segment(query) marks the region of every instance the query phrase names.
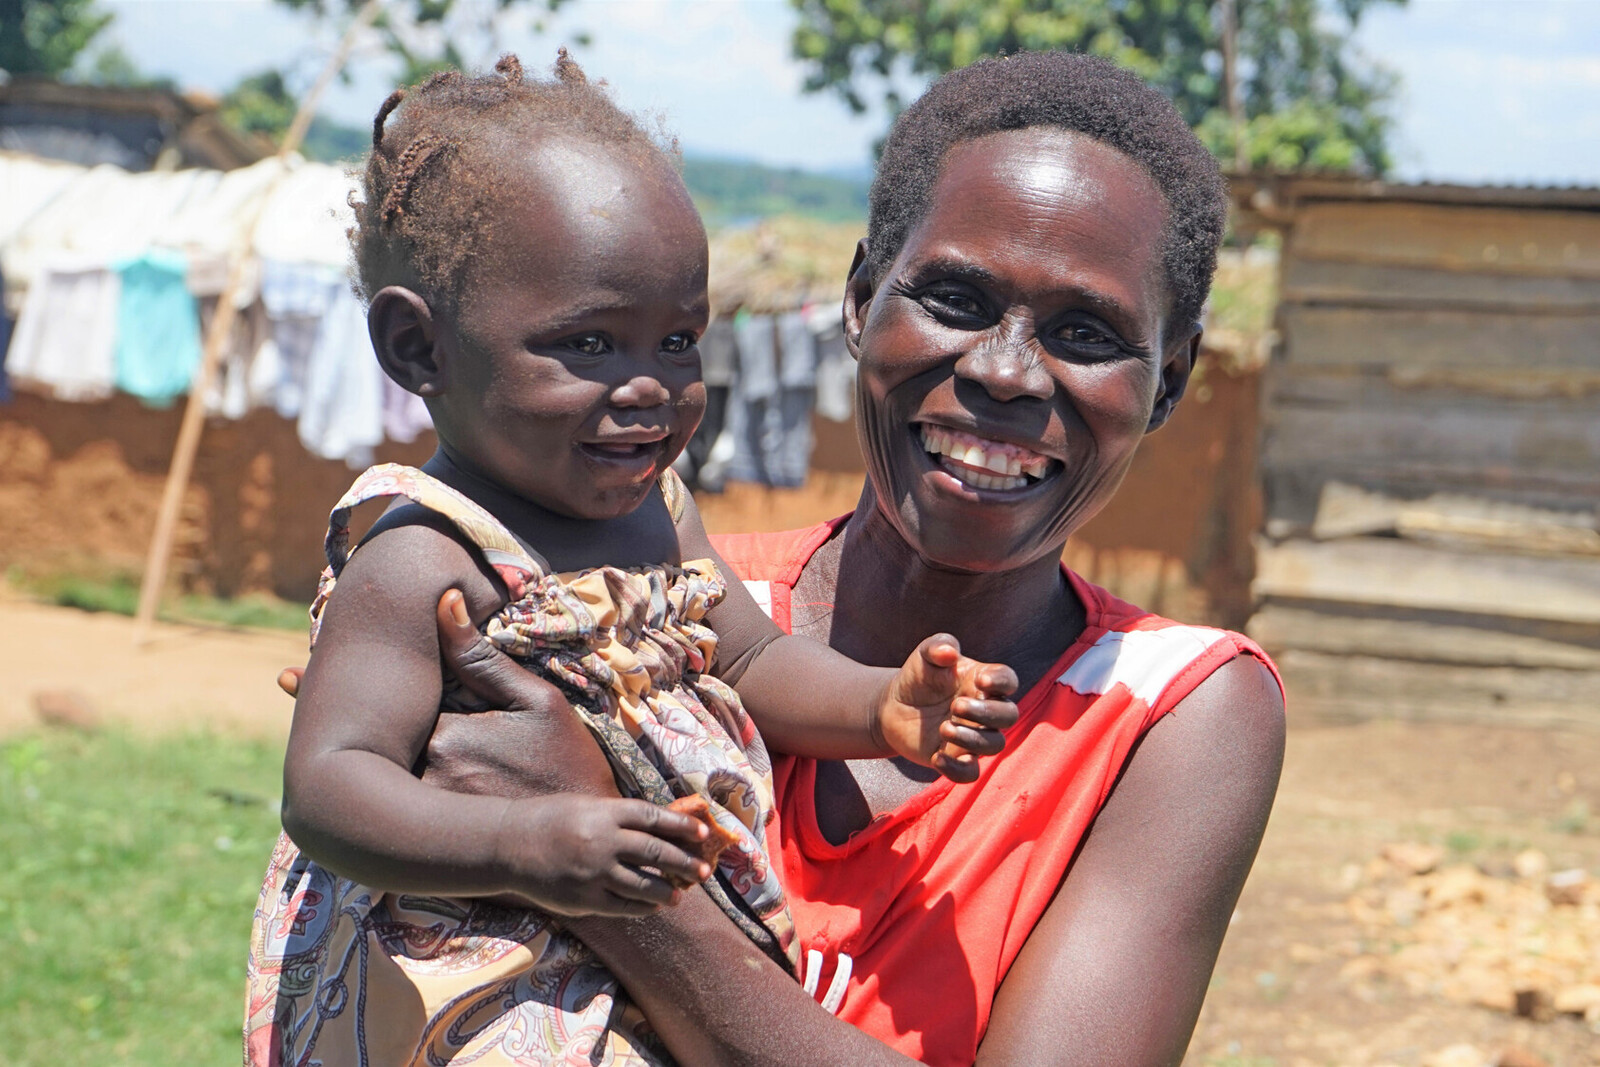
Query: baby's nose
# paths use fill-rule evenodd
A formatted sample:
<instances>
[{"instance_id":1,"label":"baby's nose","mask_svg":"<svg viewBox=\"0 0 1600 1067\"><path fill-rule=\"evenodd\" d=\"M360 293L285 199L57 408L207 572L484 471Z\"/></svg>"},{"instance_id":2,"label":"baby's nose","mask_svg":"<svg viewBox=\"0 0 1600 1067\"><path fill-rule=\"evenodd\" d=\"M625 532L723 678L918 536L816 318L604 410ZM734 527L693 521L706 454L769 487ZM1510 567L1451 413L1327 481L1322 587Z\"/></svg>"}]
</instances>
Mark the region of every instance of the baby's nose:
<instances>
[{"instance_id":1,"label":"baby's nose","mask_svg":"<svg viewBox=\"0 0 1600 1067\"><path fill-rule=\"evenodd\" d=\"M671 398L670 392L659 379L648 375L637 375L619 384L612 392L611 399L613 404L619 407L638 408L654 407L666 404Z\"/></svg>"}]
</instances>

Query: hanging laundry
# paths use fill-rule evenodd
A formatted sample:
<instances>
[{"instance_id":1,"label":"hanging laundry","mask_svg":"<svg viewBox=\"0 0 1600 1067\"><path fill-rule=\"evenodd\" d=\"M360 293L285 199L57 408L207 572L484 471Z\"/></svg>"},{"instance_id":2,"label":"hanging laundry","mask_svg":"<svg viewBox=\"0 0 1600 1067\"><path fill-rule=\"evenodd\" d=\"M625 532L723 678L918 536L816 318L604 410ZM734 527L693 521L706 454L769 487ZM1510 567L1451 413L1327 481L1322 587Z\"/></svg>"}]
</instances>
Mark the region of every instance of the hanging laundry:
<instances>
[{"instance_id":1,"label":"hanging laundry","mask_svg":"<svg viewBox=\"0 0 1600 1067\"><path fill-rule=\"evenodd\" d=\"M281 376L277 347L271 342L271 324L260 301L236 311L229 338L225 343L207 398L207 414L232 419L244 418L255 407L274 406ZM202 337L209 335L219 302L215 297L200 301Z\"/></svg>"},{"instance_id":2,"label":"hanging laundry","mask_svg":"<svg viewBox=\"0 0 1600 1067\"><path fill-rule=\"evenodd\" d=\"M40 268L28 292L7 359L11 380L32 385L59 399L69 401L92 401L105 399L113 393L120 278L103 265L61 260Z\"/></svg>"},{"instance_id":3,"label":"hanging laundry","mask_svg":"<svg viewBox=\"0 0 1600 1067\"><path fill-rule=\"evenodd\" d=\"M314 454L330 459L341 459L354 469L372 464L373 449L384 439L382 383L385 378L372 351L367 329L365 308L345 283L330 287L329 302L305 367L305 380L297 431L302 444Z\"/></svg>"},{"instance_id":4,"label":"hanging laundry","mask_svg":"<svg viewBox=\"0 0 1600 1067\"><path fill-rule=\"evenodd\" d=\"M763 400L774 394L778 386L774 321L772 315L753 315L741 309L734 318L734 329L737 348L740 391L748 400Z\"/></svg>"},{"instance_id":5,"label":"hanging laundry","mask_svg":"<svg viewBox=\"0 0 1600 1067\"><path fill-rule=\"evenodd\" d=\"M733 321L730 317L720 316L711 322L698 342L703 380L707 387L726 387L732 384L738 373L738 350Z\"/></svg>"},{"instance_id":6,"label":"hanging laundry","mask_svg":"<svg viewBox=\"0 0 1600 1067\"><path fill-rule=\"evenodd\" d=\"M297 419L301 412L309 364L322 319L340 288L347 288L343 273L335 268L316 264L292 263L268 259L261 266L260 296L270 324L269 342L273 347L271 353L262 353L277 370L278 379L273 389L273 405L283 418Z\"/></svg>"},{"instance_id":7,"label":"hanging laundry","mask_svg":"<svg viewBox=\"0 0 1600 1067\"><path fill-rule=\"evenodd\" d=\"M0 273L0 403L7 403L10 399L9 383L6 371L6 359L13 330L13 325L5 305L5 287L4 276Z\"/></svg>"},{"instance_id":8,"label":"hanging laundry","mask_svg":"<svg viewBox=\"0 0 1600 1067\"><path fill-rule=\"evenodd\" d=\"M188 390L202 355L197 303L186 286L187 260L183 253L153 248L142 255L115 263L114 268L120 279L115 356L116 387L154 406L166 406Z\"/></svg>"},{"instance_id":9,"label":"hanging laundry","mask_svg":"<svg viewBox=\"0 0 1600 1067\"><path fill-rule=\"evenodd\" d=\"M725 479L770 484L765 459L768 449L768 413L776 396L778 386L774 319L769 315L754 315L742 308L734 317L734 334L737 353L738 374L728 402L726 422L732 448L726 467Z\"/></svg>"},{"instance_id":10,"label":"hanging laundry","mask_svg":"<svg viewBox=\"0 0 1600 1067\"><path fill-rule=\"evenodd\" d=\"M722 315L711 322L698 342L702 374L706 395L706 409L699 427L675 467L692 488L718 492L723 487L725 462L711 464L712 451L724 434L732 384L737 377L738 352L732 319ZM731 440L723 450L731 455Z\"/></svg>"},{"instance_id":11,"label":"hanging laundry","mask_svg":"<svg viewBox=\"0 0 1600 1067\"><path fill-rule=\"evenodd\" d=\"M849 353L838 316L834 315L821 323L814 333L817 357L816 382L816 411L821 417L837 422L847 422L852 420L856 373L856 363ZM819 324L813 319L814 328Z\"/></svg>"},{"instance_id":12,"label":"hanging laundry","mask_svg":"<svg viewBox=\"0 0 1600 1067\"><path fill-rule=\"evenodd\" d=\"M811 387L816 385L817 355L813 333L808 324L807 313L801 309L777 315L777 339L781 358L779 382L781 388Z\"/></svg>"},{"instance_id":13,"label":"hanging laundry","mask_svg":"<svg viewBox=\"0 0 1600 1067\"><path fill-rule=\"evenodd\" d=\"M424 399L404 389L385 374L382 378L382 421L384 434L388 439L403 443L413 443L422 433L434 430ZM369 352L369 357L376 363L376 357Z\"/></svg>"},{"instance_id":14,"label":"hanging laundry","mask_svg":"<svg viewBox=\"0 0 1600 1067\"><path fill-rule=\"evenodd\" d=\"M741 314L734 319L740 375L729 397L727 423L733 447L726 478L783 487L800 486L806 478L812 441L809 421L815 393L811 384L785 384L790 373L799 382L814 381L814 348L803 318L796 311L780 316ZM787 361L780 371L778 339L794 347L792 369Z\"/></svg>"},{"instance_id":15,"label":"hanging laundry","mask_svg":"<svg viewBox=\"0 0 1600 1067\"><path fill-rule=\"evenodd\" d=\"M804 310L785 312L777 317L777 335L780 353L779 395L775 408L769 412L768 419L777 424L769 429L766 466L770 484L790 487L802 485L806 479L813 443L811 420L815 403L816 351L813 337Z\"/></svg>"}]
</instances>

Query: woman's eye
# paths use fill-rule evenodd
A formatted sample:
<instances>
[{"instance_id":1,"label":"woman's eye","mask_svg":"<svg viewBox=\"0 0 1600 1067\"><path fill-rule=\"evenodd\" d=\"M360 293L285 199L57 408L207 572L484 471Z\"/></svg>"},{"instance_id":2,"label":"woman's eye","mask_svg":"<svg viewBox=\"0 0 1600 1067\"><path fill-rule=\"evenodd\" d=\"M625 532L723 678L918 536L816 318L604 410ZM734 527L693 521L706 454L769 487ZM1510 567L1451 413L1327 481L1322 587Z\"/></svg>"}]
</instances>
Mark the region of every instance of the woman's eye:
<instances>
[{"instance_id":1,"label":"woman's eye","mask_svg":"<svg viewBox=\"0 0 1600 1067\"><path fill-rule=\"evenodd\" d=\"M984 306L978 298L966 292L944 290L924 292L923 301L936 314L956 320L971 320L984 318Z\"/></svg>"},{"instance_id":2,"label":"woman's eye","mask_svg":"<svg viewBox=\"0 0 1600 1067\"><path fill-rule=\"evenodd\" d=\"M1104 328L1088 323L1073 323L1062 327L1054 333L1057 341L1079 355L1088 358L1108 359L1122 352L1124 346Z\"/></svg>"},{"instance_id":3,"label":"woman's eye","mask_svg":"<svg viewBox=\"0 0 1600 1067\"><path fill-rule=\"evenodd\" d=\"M1098 345L1110 343L1110 338L1102 331L1094 327L1085 325L1072 325L1062 331L1065 340L1073 344Z\"/></svg>"},{"instance_id":4,"label":"woman's eye","mask_svg":"<svg viewBox=\"0 0 1600 1067\"><path fill-rule=\"evenodd\" d=\"M662 343L662 349L669 353L677 354L686 352L696 344L697 339L692 333L676 333L665 338Z\"/></svg>"}]
</instances>

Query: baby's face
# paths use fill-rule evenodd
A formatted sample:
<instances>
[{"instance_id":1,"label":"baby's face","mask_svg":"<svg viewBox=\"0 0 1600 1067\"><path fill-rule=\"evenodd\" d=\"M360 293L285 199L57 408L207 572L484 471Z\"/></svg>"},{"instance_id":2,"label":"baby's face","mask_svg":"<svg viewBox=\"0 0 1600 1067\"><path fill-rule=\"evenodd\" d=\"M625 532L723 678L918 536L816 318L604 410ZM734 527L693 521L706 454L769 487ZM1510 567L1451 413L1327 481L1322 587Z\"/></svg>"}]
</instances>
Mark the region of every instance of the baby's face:
<instances>
[{"instance_id":1,"label":"baby's face","mask_svg":"<svg viewBox=\"0 0 1600 1067\"><path fill-rule=\"evenodd\" d=\"M506 158L483 252L452 321L444 322L440 341L457 349L447 388L432 408L441 437L456 454L508 489L556 513L587 519L616 518L640 506L660 472L678 456L698 425L706 405L696 341L707 323L707 247L704 229L679 177L663 160L633 151L562 140L520 159Z\"/></svg>"}]
</instances>

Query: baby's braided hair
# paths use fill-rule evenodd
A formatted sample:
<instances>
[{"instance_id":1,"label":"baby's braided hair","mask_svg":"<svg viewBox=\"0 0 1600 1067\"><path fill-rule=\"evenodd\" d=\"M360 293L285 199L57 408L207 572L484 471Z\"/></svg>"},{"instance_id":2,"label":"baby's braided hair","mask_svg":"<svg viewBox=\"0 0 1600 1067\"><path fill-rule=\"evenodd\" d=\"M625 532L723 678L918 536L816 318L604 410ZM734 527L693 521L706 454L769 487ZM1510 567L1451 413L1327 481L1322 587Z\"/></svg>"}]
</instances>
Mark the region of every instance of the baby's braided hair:
<instances>
[{"instance_id":1,"label":"baby's braided hair","mask_svg":"<svg viewBox=\"0 0 1600 1067\"><path fill-rule=\"evenodd\" d=\"M435 73L415 88L393 91L374 116L372 149L363 174L361 199L351 198L356 222L350 233L356 264L357 288L365 299L387 285L406 285L430 301L458 305L485 239L492 233L491 196L503 178L506 149L516 142L537 144L553 135L575 136L583 140L654 153L663 151L640 125L612 102L602 85L592 84L563 48L558 51L553 80L526 79L520 59L510 53L499 60L492 75L468 76L454 69Z\"/></svg>"}]
</instances>

